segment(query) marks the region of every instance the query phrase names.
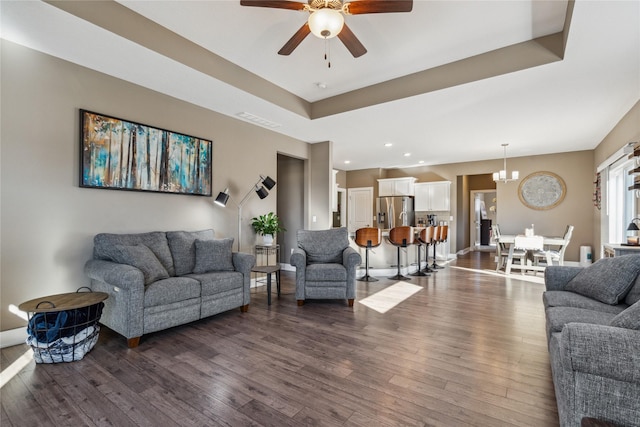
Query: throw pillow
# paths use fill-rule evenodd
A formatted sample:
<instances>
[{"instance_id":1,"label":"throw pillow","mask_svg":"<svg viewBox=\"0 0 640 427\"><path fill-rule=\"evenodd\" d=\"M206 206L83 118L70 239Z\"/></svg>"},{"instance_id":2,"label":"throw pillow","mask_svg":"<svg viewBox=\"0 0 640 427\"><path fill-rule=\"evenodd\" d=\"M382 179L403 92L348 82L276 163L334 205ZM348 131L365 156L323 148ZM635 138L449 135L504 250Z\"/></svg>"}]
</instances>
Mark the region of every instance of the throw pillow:
<instances>
[{"instance_id":1,"label":"throw pillow","mask_svg":"<svg viewBox=\"0 0 640 427\"><path fill-rule=\"evenodd\" d=\"M621 257L604 258L585 268L566 284L565 290L571 291L597 300L607 304L618 304L620 300L624 297L634 283L636 278L640 272L640 255L626 255Z\"/></svg>"},{"instance_id":2,"label":"throw pillow","mask_svg":"<svg viewBox=\"0 0 640 427\"><path fill-rule=\"evenodd\" d=\"M143 272L145 285L149 284L162 279L168 278L169 274L162 264L151 250L145 244L140 244L133 246L115 245L113 251L109 254L113 260L118 263L130 265L135 267Z\"/></svg>"},{"instance_id":3,"label":"throw pillow","mask_svg":"<svg viewBox=\"0 0 640 427\"><path fill-rule=\"evenodd\" d=\"M195 265L195 240L211 240L215 237L213 229L208 230L192 231L171 231L166 233L167 238L173 259L176 276L181 276L192 273Z\"/></svg>"},{"instance_id":4,"label":"throw pillow","mask_svg":"<svg viewBox=\"0 0 640 427\"><path fill-rule=\"evenodd\" d=\"M233 238L224 238L226 239L202 240L198 239L195 241L196 253L196 257L195 266L193 272L199 274L211 271L233 271L234 267L232 259L232 254Z\"/></svg>"},{"instance_id":5,"label":"throw pillow","mask_svg":"<svg viewBox=\"0 0 640 427\"><path fill-rule=\"evenodd\" d=\"M630 306L634 304L639 301L640 301L640 274L637 279L636 278L635 283L627 294L624 302Z\"/></svg>"},{"instance_id":6,"label":"throw pillow","mask_svg":"<svg viewBox=\"0 0 640 427\"><path fill-rule=\"evenodd\" d=\"M622 312L614 317L610 322L610 326L636 330L640 330L640 300Z\"/></svg>"}]
</instances>

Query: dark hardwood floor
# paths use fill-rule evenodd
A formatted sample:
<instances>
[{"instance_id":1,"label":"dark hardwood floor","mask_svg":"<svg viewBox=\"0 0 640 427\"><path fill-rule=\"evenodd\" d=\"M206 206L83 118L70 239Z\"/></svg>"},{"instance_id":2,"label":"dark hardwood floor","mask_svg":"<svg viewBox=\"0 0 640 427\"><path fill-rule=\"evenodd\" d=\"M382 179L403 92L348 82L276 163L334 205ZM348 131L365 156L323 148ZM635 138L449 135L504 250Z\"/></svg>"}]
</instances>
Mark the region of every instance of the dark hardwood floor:
<instances>
[{"instance_id":1,"label":"dark hardwood floor","mask_svg":"<svg viewBox=\"0 0 640 427\"><path fill-rule=\"evenodd\" d=\"M241 313L239 309L176 328L144 336L139 347L128 349L124 338L103 327L98 344L82 361L59 364L28 364L1 388L1 426L115 426L220 426L397 426L402 425L473 426L557 426L558 420L544 331L543 286L515 275L508 278L485 271L495 268L492 253L470 252L430 277L413 278L405 288L418 291L383 314L363 304L366 298L397 283L386 279L371 283L359 282L355 306L350 309L345 301L310 301L298 308L294 296L294 273L282 272L283 294L279 300L273 294L273 305L267 307L265 286L253 291L249 313ZM26 344L3 349L0 353L3 371L30 349Z\"/></svg>"}]
</instances>

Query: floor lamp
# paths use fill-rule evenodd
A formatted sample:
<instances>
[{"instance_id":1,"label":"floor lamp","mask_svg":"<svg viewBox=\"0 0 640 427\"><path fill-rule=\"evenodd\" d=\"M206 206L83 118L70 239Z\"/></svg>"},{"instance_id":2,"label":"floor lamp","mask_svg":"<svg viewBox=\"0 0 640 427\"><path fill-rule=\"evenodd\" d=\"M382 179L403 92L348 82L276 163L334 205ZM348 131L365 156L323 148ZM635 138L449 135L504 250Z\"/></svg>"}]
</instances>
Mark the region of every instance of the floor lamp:
<instances>
[{"instance_id":1,"label":"floor lamp","mask_svg":"<svg viewBox=\"0 0 640 427\"><path fill-rule=\"evenodd\" d=\"M260 179L256 183L239 203L235 203L238 209L238 252L240 252L241 244L241 234L242 212L242 207L249 199L254 192L257 194L260 199L266 198L269 194L267 190L271 190L276 184L274 180L268 176L260 175ZM225 190L219 193L214 202L214 203L225 208L229 200L233 201L230 197L229 192L229 188L226 188Z\"/></svg>"}]
</instances>

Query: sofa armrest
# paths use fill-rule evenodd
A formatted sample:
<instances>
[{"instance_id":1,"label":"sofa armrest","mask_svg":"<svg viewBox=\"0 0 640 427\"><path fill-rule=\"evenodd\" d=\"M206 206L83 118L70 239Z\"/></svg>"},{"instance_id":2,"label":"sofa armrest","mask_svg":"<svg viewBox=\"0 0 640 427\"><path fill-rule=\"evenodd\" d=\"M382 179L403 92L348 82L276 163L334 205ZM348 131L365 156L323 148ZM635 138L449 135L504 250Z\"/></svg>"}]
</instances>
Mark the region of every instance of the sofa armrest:
<instances>
[{"instance_id":1,"label":"sofa armrest","mask_svg":"<svg viewBox=\"0 0 640 427\"><path fill-rule=\"evenodd\" d=\"M237 252L232 252L232 260L235 270L242 273L247 276L250 276L251 270L255 264L255 256L251 254L247 253Z\"/></svg>"},{"instance_id":2,"label":"sofa armrest","mask_svg":"<svg viewBox=\"0 0 640 427\"><path fill-rule=\"evenodd\" d=\"M347 269L348 271L356 267L361 264L362 260L361 256L355 249L351 247L347 247L343 252L343 264Z\"/></svg>"},{"instance_id":3,"label":"sofa armrest","mask_svg":"<svg viewBox=\"0 0 640 427\"><path fill-rule=\"evenodd\" d=\"M562 364L568 370L581 372L625 382L640 383L640 331L610 326L581 323L570 323L565 325L561 333L560 345Z\"/></svg>"},{"instance_id":4,"label":"sofa armrest","mask_svg":"<svg viewBox=\"0 0 640 427\"><path fill-rule=\"evenodd\" d=\"M346 295L347 299L351 300L355 299L356 277L356 268L361 264L362 260L361 256L355 249L349 246L343 252L343 264L346 268L347 272Z\"/></svg>"},{"instance_id":5,"label":"sofa armrest","mask_svg":"<svg viewBox=\"0 0 640 427\"><path fill-rule=\"evenodd\" d=\"M97 260L93 259L88 261L85 265L85 273L90 279L97 280L112 285L129 290L137 288L142 292L144 289L144 275L141 270L129 265L102 260Z\"/></svg>"},{"instance_id":6,"label":"sofa armrest","mask_svg":"<svg viewBox=\"0 0 640 427\"><path fill-rule=\"evenodd\" d=\"M85 272L91 280L90 286L93 291L104 292L110 296L105 303L100 322L128 339L136 339L143 335L144 325L144 295L145 291L144 278L143 272L133 266L101 260L89 260L85 265Z\"/></svg>"},{"instance_id":7,"label":"sofa armrest","mask_svg":"<svg viewBox=\"0 0 640 427\"><path fill-rule=\"evenodd\" d=\"M296 292L295 290L296 301L305 300L305 289L304 289L306 273L306 252L300 248L296 248L291 255L290 260L290 264L296 268Z\"/></svg>"},{"instance_id":8,"label":"sofa armrest","mask_svg":"<svg viewBox=\"0 0 640 427\"><path fill-rule=\"evenodd\" d=\"M290 257L290 264L298 269L305 269L306 267L306 255L305 251L299 248L295 248Z\"/></svg>"},{"instance_id":9,"label":"sofa armrest","mask_svg":"<svg viewBox=\"0 0 640 427\"><path fill-rule=\"evenodd\" d=\"M568 282L575 277L578 273L584 269L584 267L560 266L549 266L545 269L544 274L545 286L547 291L556 291L563 290Z\"/></svg>"}]
</instances>

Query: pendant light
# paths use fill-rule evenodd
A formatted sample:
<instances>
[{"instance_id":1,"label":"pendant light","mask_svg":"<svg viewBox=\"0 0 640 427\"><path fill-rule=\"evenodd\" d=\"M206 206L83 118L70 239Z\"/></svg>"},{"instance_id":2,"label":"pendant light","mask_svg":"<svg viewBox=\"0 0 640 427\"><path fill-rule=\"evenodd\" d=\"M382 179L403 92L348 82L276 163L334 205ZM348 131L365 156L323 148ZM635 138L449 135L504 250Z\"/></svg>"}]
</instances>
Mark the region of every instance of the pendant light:
<instances>
[{"instance_id":1,"label":"pendant light","mask_svg":"<svg viewBox=\"0 0 640 427\"><path fill-rule=\"evenodd\" d=\"M519 172L515 170L511 172L511 178L507 178L506 152L506 149L509 144L504 143L506 144L502 144L504 151L503 169L497 172L493 172L493 180L496 182L501 182L505 183L518 180L519 178Z\"/></svg>"}]
</instances>

